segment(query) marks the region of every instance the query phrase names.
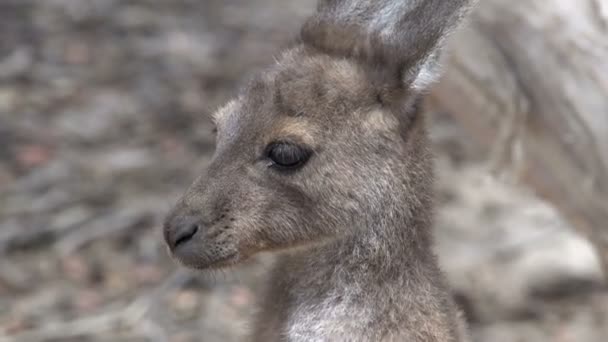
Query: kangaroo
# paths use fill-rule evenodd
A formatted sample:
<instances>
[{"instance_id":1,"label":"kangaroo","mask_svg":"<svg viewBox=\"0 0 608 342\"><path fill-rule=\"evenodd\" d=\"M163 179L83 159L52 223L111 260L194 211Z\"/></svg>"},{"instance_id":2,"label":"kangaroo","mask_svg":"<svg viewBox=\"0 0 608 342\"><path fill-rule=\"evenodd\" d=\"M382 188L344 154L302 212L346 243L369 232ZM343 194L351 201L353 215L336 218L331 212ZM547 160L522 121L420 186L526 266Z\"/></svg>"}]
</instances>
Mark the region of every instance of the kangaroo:
<instances>
[{"instance_id":1,"label":"kangaroo","mask_svg":"<svg viewBox=\"0 0 608 342\"><path fill-rule=\"evenodd\" d=\"M438 57L444 40L471 8L473 0L320 0L316 13L305 22L298 40L277 58L276 63L249 80L239 95L213 115L217 128L216 149L209 168L196 180L170 212L164 225L164 238L173 257L186 267L202 270L233 266L260 252L276 252L277 258L252 336L254 341L369 341L462 342L467 340L463 325L432 250L432 159L419 99L439 73Z\"/></svg>"}]
</instances>

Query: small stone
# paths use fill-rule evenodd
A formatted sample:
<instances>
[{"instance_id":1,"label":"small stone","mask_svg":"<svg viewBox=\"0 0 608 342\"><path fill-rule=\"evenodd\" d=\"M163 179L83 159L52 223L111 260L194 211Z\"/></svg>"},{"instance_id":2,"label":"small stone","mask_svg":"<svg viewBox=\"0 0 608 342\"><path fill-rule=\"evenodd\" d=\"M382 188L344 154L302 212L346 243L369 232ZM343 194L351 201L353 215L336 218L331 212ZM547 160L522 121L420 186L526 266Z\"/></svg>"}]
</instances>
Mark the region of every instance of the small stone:
<instances>
[{"instance_id":1,"label":"small stone","mask_svg":"<svg viewBox=\"0 0 608 342\"><path fill-rule=\"evenodd\" d=\"M158 283L163 276L162 270L157 266L149 264L144 264L136 266L135 271L135 275L137 282L141 285L145 285Z\"/></svg>"},{"instance_id":2,"label":"small stone","mask_svg":"<svg viewBox=\"0 0 608 342\"><path fill-rule=\"evenodd\" d=\"M7 323L0 327L0 331L2 331L4 336L5 335L13 335L23 331L29 328L30 328L31 324L25 319L20 317L14 317L7 322Z\"/></svg>"},{"instance_id":3,"label":"small stone","mask_svg":"<svg viewBox=\"0 0 608 342\"><path fill-rule=\"evenodd\" d=\"M109 293L113 295L121 294L129 290L131 286L128 278L124 274L112 273L108 275L106 282L106 287Z\"/></svg>"},{"instance_id":4,"label":"small stone","mask_svg":"<svg viewBox=\"0 0 608 342\"><path fill-rule=\"evenodd\" d=\"M52 155L51 150L47 146L36 144L28 144L30 145L25 145L18 148L16 154L16 158L19 164L24 167L29 168L40 166L45 164L51 159Z\"/></svg>"},{"instance_id":5,"label":"small stone","mask_svg":"<svg viewBox=\"0 0 608 342\"><path fill-rule=\"evenodd\" d=\"M198 308L200 300L199 299L198 293L192 290L182 290L177 292L173 299L172 304L175 310L182 314L186 314L187 315L191 314Z\"/></svg>"},{"instance_id":6,"label":"small stone","mask_svg":"<svg viewBox=\"0 0 608 342\"><path fill-rule=\"evenodd\" d=\"M193 342L198 340L193 335L192 333L188 333L180 332L170 337L169 341L172 342Z\"/></svg>"},{"instance_id":7,"label":"small stone","mask_svg":"<svg viewBox=\"0 0 608 342\"><path fill-rule=\"evenodd\" d=\"M11 54L0 60L0 80L4 80L18 77L27 72L31 66L33 60L32 55L30 49L24 47L20 47L13 50Z\"/></svg>"},{"instance_id":8,"label":"small stone","mask_svg":"<svg viewBox=\"0 0 608 342\"><path fill-rule=\"evenodd\" d=\"M99 157L98 161L100 165L105 165L104 169L111 173L126 172L135 170L144 169L153 163L153 159L148 150L142 149L122 149L109 151Z\"/></svg>"},{"instance_id":9,"label":"small stone","mask_svg":"<svg viewBox=\"0 0 608 342\"><path fill-rule=\"evenodd\" d=\"M103 300L101 296L98 291L90 290L86 290L81 292L76 296L75 307L79 312L89 312L93 311L101 306Z\"/></svg>"},{"instance_id":10,"label":"small stone","mask_svg":"<svg viewBox=\"0 0 608 342\"><path fill-rule=\"evenodd\" d=\"M12 111L15 106L17 102L17 94L15 90L15 89L7 87L0 87L0 111L5 112L7 112Z\"/></svg>"},{"instance_id":11,"label":"small stone","mask_svg":"<svg viewBox=\"0 0 608 342\"><path fill-rule=\"evenodd\" d=\"M72 42L67 45L65 52L65 57L64 55L65 60L68 64L79 65L86 64L90 62L91 57L91 53L90 49L86 43L82 42Z\"/></svg>"},{"instance_id":12,"label":"small stone","mask_svg":"<svg viewBox=\"0 0 608 342\"><path fill-rule=\"evenodd\" d=\"M70 255L62 259L62 268L67 277L72 280L78 282L84 282L88 279L90 269L86 262L82 257L75 255Z\"/></svg>"}]
</instances>

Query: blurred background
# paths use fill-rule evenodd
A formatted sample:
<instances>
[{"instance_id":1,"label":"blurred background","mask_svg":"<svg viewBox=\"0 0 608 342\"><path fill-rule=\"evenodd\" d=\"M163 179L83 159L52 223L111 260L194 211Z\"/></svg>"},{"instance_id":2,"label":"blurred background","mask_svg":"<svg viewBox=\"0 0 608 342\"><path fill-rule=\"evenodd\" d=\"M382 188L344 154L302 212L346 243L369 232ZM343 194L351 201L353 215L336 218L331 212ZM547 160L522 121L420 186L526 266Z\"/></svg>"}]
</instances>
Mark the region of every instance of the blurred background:
<instances>
[{"instance_id":1,"label":"blurred background","mask_svg":"<svg viewBox=\"0 0 608 342\"><path fill-rule=\"evenodd\" d=\"M314 9L315 0L0 0L0 341L240 341L246 329L269 256L263 256L235 270L201 275L179 269L168 257L160 236L161 221L173 202L207 164L214 145L208 114L236 93L239 80L272 61L275 54L293 38L303 20ZM608 289L604 270L608 253L608 5L606 0L522 0L514 4L507 0L483 0L466 28L452 38L445 76L430 94L427 105L437 164L437 252L477 342L608 341Z\"/></svg>"}]
</instances>

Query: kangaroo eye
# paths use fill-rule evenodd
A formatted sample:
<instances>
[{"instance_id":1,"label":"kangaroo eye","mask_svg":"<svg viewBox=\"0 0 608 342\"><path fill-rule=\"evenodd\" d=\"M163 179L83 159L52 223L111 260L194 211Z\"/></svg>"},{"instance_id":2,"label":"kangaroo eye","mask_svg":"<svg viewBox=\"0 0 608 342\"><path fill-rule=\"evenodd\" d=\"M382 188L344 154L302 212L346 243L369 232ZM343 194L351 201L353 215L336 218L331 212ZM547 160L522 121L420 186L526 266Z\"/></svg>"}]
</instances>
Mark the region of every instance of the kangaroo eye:
<instances>
[{"instance_id":1,"label":"kangaroo eye","mask_svg":"<svg viewBox=\"0 0 608 342\"><path fill-rule=\"evenodd\" d=\"M310 149L296 145L292 143L282 142L278 142L268 145L266 151L266 155L272 162L273 166L286 169L293 169L302 166L310 157L312 153Z\"/></svg>"}]
</instances>

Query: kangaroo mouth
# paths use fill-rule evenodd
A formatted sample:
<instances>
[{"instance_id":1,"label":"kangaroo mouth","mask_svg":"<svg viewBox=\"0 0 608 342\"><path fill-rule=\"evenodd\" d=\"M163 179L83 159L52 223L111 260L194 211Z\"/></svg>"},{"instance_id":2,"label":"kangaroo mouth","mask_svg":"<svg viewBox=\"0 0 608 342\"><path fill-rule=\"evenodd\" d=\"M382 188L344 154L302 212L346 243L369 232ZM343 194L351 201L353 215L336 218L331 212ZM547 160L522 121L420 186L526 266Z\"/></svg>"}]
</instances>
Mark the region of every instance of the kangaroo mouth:
<instances>
[{"instance_id":1,"label":"kangaroo mouth","mask_svg":"<svg viewBox=\"0 0 608 342\"><path fill-rule=\"evenodd\" d=\"M196 260L188 258L178 256L174 256L178 261L181 265L187 268L197 270L201 270L220 269L229 267L238 264L240 260L239 261L238 253L235 253L228 255L215 258L196 258Z\"/></svg>"},{"instance_id":2,"label":"kangaroo mouth","mask_svg":"<svg viewBox=\"0 0 608 342\"><path fill-rule=\"evenodd\" d=\"M206 267L196 268L200 270L211 269L220 269L229 267L240 263L239 253L235 251L235 253L225 256L213 261L213 262L209 264Z\"/></svg>"},{"instance_id":3,"label":"kangaroo mouth","mask_svg":"<svg viewBox=\"0 0 608 342\"><path fill-rule=\"evenodd\" d=\"M170 254L183 266L187 268L199 270L214 269L220 269L238 264L241 260L240 254L238 251L223 244L214 244L198 243L194 242L181 245L172 250L170 248Z\"/></svg>"}]
</instances>

